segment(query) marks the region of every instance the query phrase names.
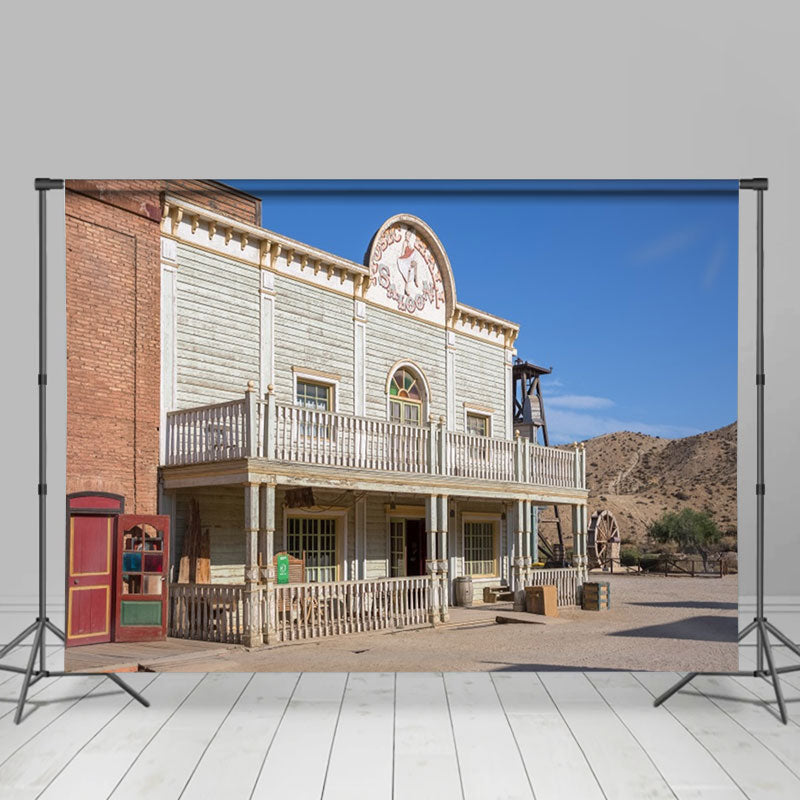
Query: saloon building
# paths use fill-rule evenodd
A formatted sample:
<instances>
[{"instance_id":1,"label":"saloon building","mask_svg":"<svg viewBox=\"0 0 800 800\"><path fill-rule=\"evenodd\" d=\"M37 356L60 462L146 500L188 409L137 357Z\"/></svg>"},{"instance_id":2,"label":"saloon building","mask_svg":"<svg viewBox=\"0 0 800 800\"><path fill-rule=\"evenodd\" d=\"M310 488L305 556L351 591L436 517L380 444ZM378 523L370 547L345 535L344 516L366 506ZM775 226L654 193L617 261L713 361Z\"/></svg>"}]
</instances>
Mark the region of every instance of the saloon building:
<instances>
[{"instance_id":1,"label":"saloon building","mask_svg":"<svg viewBox=\"0 0 800 800\"><path fill-rule=\"evenodd\" d=\"M68 541L68 601L76 608L72 644L112 639L124 623L177 636L254 644L447 620L457 578L471 575L474 587L503 586L519 593L531 583L557 583L561 595L574 598L585 573L586 488L584 450L549 448L515 432L512 373L518 325L458 301L455 275L475 264L452 264L436 234L422 219L401 213L385 221L373 235L361 264L262 228L259 199L209 181L67 182L68 422L68 501L79 524L87 504L111 519L123 511L139 515L117 537L107 536L108 587L81 616L72 568L79 547L73 523ZM555 503L574 506L574 567L537 570L533 507ZM128 548L162 551L162 598L155 597L157 586ZM151 543L140 530L160 514ZM105 626L98 620L105 602Z\"/></svg>"}]
</instances>

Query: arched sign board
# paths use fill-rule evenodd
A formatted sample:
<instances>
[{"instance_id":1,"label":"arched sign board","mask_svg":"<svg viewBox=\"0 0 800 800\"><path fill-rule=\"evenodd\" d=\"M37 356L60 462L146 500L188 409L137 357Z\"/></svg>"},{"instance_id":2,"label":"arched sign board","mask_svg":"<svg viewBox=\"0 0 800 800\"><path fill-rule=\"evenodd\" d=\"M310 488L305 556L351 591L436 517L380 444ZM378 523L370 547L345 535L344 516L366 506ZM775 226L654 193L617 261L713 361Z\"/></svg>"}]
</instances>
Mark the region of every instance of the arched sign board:
<instances>
[{"instance_id":1,"label":"arched sign board","mask_svg":"<svg viewBox=\"0 0 800 800\"><path fill-rule=\"evenodd\" d=\"M368 298L375 303L413 316L444 325L455 307L455 287L451 267L443 247L429 226L418 218L407 214L399 214L386 221L373 238L368 251L366 264L370 271Z\"/></svg>"}]
</instances>

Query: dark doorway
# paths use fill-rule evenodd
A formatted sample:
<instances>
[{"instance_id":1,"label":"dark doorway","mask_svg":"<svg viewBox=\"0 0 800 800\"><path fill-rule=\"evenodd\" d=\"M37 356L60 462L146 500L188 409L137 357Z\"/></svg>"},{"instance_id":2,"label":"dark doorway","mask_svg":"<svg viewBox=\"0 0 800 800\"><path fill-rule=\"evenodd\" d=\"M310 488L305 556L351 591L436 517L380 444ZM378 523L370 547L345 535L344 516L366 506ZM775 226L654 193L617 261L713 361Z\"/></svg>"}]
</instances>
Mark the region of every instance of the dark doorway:
<instances>
[{"instance_id":1,"label":"dark doorway","mask_svg":"<svg viewBox=\"0 0 800 800\"><path fill-rule=\"evenodd\" d=\"M427 543L426 538L425 519L405 519L406 534L406 576L421 576L426 574Z\"/></svg>"}]
</instances>

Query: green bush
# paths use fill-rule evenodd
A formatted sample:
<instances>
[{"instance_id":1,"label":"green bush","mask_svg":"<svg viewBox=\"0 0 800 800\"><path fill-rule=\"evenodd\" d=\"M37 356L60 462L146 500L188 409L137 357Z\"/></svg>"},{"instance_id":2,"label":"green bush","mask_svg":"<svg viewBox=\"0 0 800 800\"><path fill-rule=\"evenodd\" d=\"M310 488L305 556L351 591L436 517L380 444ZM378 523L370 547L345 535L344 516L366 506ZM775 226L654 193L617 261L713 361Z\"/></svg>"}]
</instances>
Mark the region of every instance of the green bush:
<instances>
[{"instance_id":1,"label":"green bush","mask_svg":"<svg viewBox=\"0 0 800 800\"><path fill-rule=\"evenodd\" d=\"M628 546L620 548L620 565L628 567L635 566L639 557L640 557L641 553L638 547L634 546Z\"/></svg>"},{"instance_id":2,"label":"green bush","mask_svg":"<svg viewBox=\"0 0 800 800\"><path fill-rule=\"evenodd\" d=\"M662 556L657 553L647 553L642 555L640 559L641 569L644 571L650 571L657 570L662 564Z\"/></svg>"}]
</instances>

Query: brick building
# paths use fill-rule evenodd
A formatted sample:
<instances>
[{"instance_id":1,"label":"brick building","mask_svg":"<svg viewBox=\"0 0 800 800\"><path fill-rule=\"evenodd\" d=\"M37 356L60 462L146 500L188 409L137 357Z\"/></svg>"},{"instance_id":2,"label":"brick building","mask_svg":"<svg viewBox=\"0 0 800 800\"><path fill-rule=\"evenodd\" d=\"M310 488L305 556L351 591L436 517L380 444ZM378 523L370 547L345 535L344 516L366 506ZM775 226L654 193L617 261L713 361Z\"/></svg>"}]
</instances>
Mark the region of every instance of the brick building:
<instances>
[{"instance_id":1,"label":"brick building","mask_svg":"<svg viewBox=\"0 0 800 800\"><path fill-rule=\"evenodd\" d=\"M156 513L160 404L160 256L162 197L173 192L226 216L248 224L260 224L260 200L212 181L186 180L141 180L121 181L75 180L66 182L66 222L67 386L67 492L96 491L123 494L128 512Z\"/></svg>"}]
</instances>

